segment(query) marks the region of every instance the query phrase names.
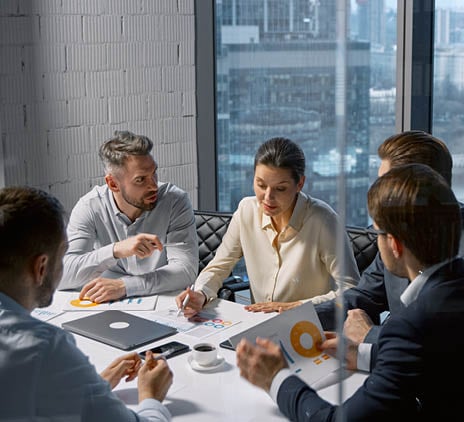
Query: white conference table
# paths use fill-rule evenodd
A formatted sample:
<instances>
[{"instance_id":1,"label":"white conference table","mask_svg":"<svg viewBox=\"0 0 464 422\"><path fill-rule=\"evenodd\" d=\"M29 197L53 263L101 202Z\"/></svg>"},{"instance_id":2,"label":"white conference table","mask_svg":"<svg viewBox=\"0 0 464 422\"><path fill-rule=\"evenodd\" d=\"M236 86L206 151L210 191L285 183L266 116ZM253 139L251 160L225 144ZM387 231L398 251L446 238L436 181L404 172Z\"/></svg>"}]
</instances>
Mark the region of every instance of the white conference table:
<instances>
[{"instance_id":1,"label":"white conference table","mask_svg":"<svg viewBox=\"0 0 464 422\"><path fill-rule=\"evenodd\" d=\"M171 413L175 421L203 422L214 421L279 421L286 420L268 394L242 378L236 365L235 351L219 348L219 353L226 360L221 367L210 372L199 372L192 369L189 363L190 352L169 359L168 362L174 374L173 383L164 402ZM133 350L138 352L173 340L191 345L205 341L218 345L222 341L239 332L269 318L273 314L251 313L244 310L243 305L218 299L207 305L208 313L217 312L219 316L241 322L200 339L181 332ZM317 383L320 396L332 403L339 403L340 392L346 398L353 394L367 376L362 373L351 373L346 376L340 389L339 375L334 373ZM115 358L127 352L75 334L78 347L89 357L90 361L100 373ZM126 383L123 379L113 391L130 407L137 405L137 380ZM51 319L49 322L60 327L63 322L89 315L92 311L68 311ZM175 294L164 294L158 296L156 311L173 307ZM56 292L54 303L47 309L59 311L58 305L70 292ZM148 311L131 311L140 316L146 316Z\"/></svg>"}]
</instances>

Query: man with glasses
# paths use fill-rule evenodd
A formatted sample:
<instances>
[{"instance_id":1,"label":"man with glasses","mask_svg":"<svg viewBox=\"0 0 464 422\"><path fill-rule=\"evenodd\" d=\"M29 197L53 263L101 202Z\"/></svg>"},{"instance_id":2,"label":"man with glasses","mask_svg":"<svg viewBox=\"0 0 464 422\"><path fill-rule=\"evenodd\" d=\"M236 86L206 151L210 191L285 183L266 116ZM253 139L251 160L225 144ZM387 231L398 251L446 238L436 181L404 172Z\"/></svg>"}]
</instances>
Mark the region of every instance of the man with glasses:
<instances>
[{"instance_id":1,"label":"man with glasses","mask_svg":"<svg viewBox=\"0 0 464 422\"><path fill-rule=\"evenodd\" d=\"M378 341L372 348L374 357L370 374L361 387L339 407L324 400L309 386L291 371L279 346L267 339L257 339L255 346L244 338L237 346L237 363L243 376L253 384L266 390L277 403L282 413L291 420L319 421L358 420L368 421L423 420L454 420L462 411L462 391L455 387L455 381L464 378L464 338L460 333L464 324L464 259L458 256L461 233L461 215L460 206L447 181L430 167L420 164L408 164L393 168L378 179L368 191L368 207L375 229L379 229L378 246L385 267L395 275L406 278L410 283L402 295L403 308L392 316L382 329ZM348 341L345 357L347 369L356 369L358 346ZM334 332L326 332L327 340L318 346L331 354L336 351L339 339Z\"/></svg>"},{"instance_id":2,"label":"man with glasses","mask_svg":"<svg viewBox=\"0 0 464 422\"><path fill-rule=\"evenodd\" d=\"M374 260L362 274L358 285L345 291L343 299L345 316L344 335L356 344L360 344L358 356L358 368L368 371L370 366L370 346L378 341L381 319L397 313L404 307L400 297L408 285L409 281L390 272L386 267L379 252ZM414 130L396 134L386 139L378 148L378 155L381 161L378 173L379 177L386 173L390 169L404 164L417 163L428 165L443 176L447 183L451 186L452 162L452 157L448 149L443 141L425 132ZM314 305L324 329L329 330L336 330L336 309L335 300Z\"/></svg>"}]
</instances>

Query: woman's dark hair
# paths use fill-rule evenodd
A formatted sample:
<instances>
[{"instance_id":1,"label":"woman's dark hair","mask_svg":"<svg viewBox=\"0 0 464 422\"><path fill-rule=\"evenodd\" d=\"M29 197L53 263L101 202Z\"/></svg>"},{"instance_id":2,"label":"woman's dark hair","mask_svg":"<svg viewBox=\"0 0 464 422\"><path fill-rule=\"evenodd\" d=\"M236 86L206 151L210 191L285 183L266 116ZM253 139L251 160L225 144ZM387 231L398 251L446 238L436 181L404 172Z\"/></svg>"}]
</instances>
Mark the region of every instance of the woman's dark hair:
<instances>
[{"instance_id":1,"label":"woman's dark hair","mask_svg":"<svg viewBox=\"0 0 464 422\"><path fill-rule=\"evenodd\" d=\"M290 170L292 174L292 177L297 184L305 173L305 168L306 164L304 152L297 144L289 139L281 137L275 137L263 143L258 149L254 161L254 171L257 165L263 165Z\"/></svg>"}]
</instances>

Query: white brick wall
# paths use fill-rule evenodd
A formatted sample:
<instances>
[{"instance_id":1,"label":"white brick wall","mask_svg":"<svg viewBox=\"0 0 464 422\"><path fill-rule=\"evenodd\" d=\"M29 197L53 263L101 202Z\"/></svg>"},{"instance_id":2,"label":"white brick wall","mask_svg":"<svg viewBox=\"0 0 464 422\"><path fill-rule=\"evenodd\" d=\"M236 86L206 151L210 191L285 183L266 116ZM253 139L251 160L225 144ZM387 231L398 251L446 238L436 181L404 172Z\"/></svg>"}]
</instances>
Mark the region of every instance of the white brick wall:
<instances>
[{"instance_id":1,"label":"white brick wall","mask_svg":"<svg viewBox=\"0 0 464 422\"><path fill-rule=\"evenodd\" d=\"M9 75L13 75L21 72L22 68L21 62L22 58L22 47L19 45L0 45L0 74Z\"/></svg>"},{"instance_id":2,"label":"white brick wall","mask_svg":"<svg viewBox=\"0 0 464 422\"><path fill-rule=\"evenodd\" d=\"M194 0L0 0L0 129L1 133L0 180L7 185L28 184L46 189L56 195L70 212L75 202L95 184L104 183L102 167L98 157L98 149L102 142L112 136L115 130L129 130L149 136L155 144L154 155L159 165L160 180L169 180L187 191L194 206L197 202L196 117L195 94Z\"/></svg>"},{"instance_id":3,"label":"white brick wall","mask_svg":"<svg viewBox=\"0 0 464 422\"><path fill-rule=\"evenodd\" d=\"M190 40L186 41L181 41L179 44L179 56L180 64L183 65L194 65L195 63L195 44L193 40Z\"/></svg>"},{"instance_id":4,"label":"white brick wall","mask_svg":"<svg viewBox=\"0 0 464 422\"><path fill-rule=\"evenodd\" d=\"M73 155L81 154L85 152L90 152L95 151L90 141L89 128L85 126L80 126L78 127L73 127L58 129L53 129L48 132L48 154L56 159ZM67 142L62 142L64 138Z\"/></svg>"},{"instance_id":5,"label":"white brick wall","mask_svg":"<svg viewBox=\"0 0 464 422\"><path fill-rule=\"evenodd\" d=\"M100 44L75 44L66 46L66 71L90 71L107 70L107 47L105 43ZM115 51L112 53L116 54L119 52Z\"/></svg>"},{"instance_id":6,"label":"white brick wall","mask_svg":"<svg viewBox=\"0 0 464 422\"><path fill-rule=\"evenodd\" d=\"M123 40L122 26L121 26L123 19L117 15L110 15L106 16L88 16L78 17L82 19L83 33L83 41L87 43L110 43L119 42Z\"/></svg>"},{"instance_id":7,"label":"white brick wall","mask_svg":"<svg viewBox=\"0 0 464 422\"><path fill-rule=\"evenodd\" d=\"M95 97L99 98L106 97L110 98L114 96L122 96L126 94L125 74L125 70L107 70L109 71L86 72L86 93L88 97Z\"/></svg>"},{"instance_id":8,"label":"white brick wall","mask_svg":"<svg viewBox=\"0 0 464 422\"><path fill-rule=\"evenodd\" d=\"M190 92L186 92L183 94L182 101L182 108L183 112L182 115L185 116L195 116L196 114L196 98L195 93L196 92L192 91Z\"/></svg>"},{"instance_id":9,"label":"white brick wall","mask_svg":"<svg viewBox=\"0 0 464 422\"><path fill-rule=\"evenodd\" d=\"M151 118L172 117L178 117L182 115L182 96L180 92L171 92L169 93L158 93L152 94L148 96L148 113Z\"/></svg>"},{"instance_id":10,"label":"white brick wall","mask_svg":"<svg viewBox=\"0 0 464 422\"><path fill-rule=\"evenodd\" d=\"M51 72L43 73L41 82L42 98L47 101L60 100L70 100L85 97L86 93L85 84L86 76L86 72L77 72L72 71L68 72Z\"/></svg>"},{"instance_id":11,"label":"white brick wall","mask_svg":"<svg viewBox=\"0 0 464 422\"><path fill-rule=\"evenodd\" d=\"M149 92L154 92L154 95L162 95L161 90L161 67L152 67L150 68L138 68L125 70L125 79L126 92L128 94L143 94Z\"/></svg>"}]
</instances>

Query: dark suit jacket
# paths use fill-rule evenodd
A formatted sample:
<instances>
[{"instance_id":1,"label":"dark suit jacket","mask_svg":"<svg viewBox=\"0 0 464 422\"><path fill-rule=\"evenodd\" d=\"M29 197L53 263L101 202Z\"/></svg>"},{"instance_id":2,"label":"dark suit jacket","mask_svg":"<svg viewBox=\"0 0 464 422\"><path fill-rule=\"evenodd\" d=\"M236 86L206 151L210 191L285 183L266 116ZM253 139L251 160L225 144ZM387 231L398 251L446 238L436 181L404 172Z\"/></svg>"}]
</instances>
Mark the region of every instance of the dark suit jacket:
<instances>
[{"instance_id":1,"label":"dark suit jacket","mask_svg":"<svg viewBox=\"0 0 464 422\"><path fill-rule=\"evenodd\" d=\"M375 324L368 333L363 341L366 343L377 343L380 330L380 315L382 312L389 311L390 315L394 315L403 308L400 297L408 285L409 281L405 278L398 277L394 275L385 268L379 252L376 256L370 265L365 269L357 286L349 289L344 292L344 311L343 320L346 320L346 310L359 308L364 310L370 317ZM317 312L324 330L336 330L336 315L335 300L331 300L315 305L316 312ZM460 254L464 255L464 224L460 243ZM461 219L464 222L464 204L460 202Z\"/></svg>"},{"instance_id":2,"label":"dark suit jacket","mask_svg":"<svg viewBox=\"0 0 464 422\"><path fill-rule=\"evenodd\" d=\"M333 406L320 398L315 391L295 376L288 377L282 384L279 390L277 400L280 409L290 420L325 421L336 420L341 411L345 421L371 421L454 420L463 418L464 412L462 388L457 386L464 377L464 338L462 334L464 327L464 259L458 258L439 269L428 279L416 300L407 307L394 314L382 327L378 344L373 346L376 350L376 359L370 375L352 397L346 401L342 407Z\"/></svg>"},{"instance_id":3,"label":"dark suit jacket","mask_svg":"<svg viewBox=\"0 0 464 422\"><path fill-rule=\"evenodd\" d=\"M345 291L343 297L345 309L344 320L346 317L346 310L358 308L363 309L370 317L376 325L368 333L365 340L366 343L376 343L377 341L380 329L380 314L385 311L389 311L392 316L403 308L400 298L401 295L408 285L408 280L394 275L385 268L379 252L375 259L365 270L362 275L358 285ZM315 308L321 321L322 326L326 330L336 330L335 320L335 300L331 300L315 305Z\"/></svg>"}]
</instances>

